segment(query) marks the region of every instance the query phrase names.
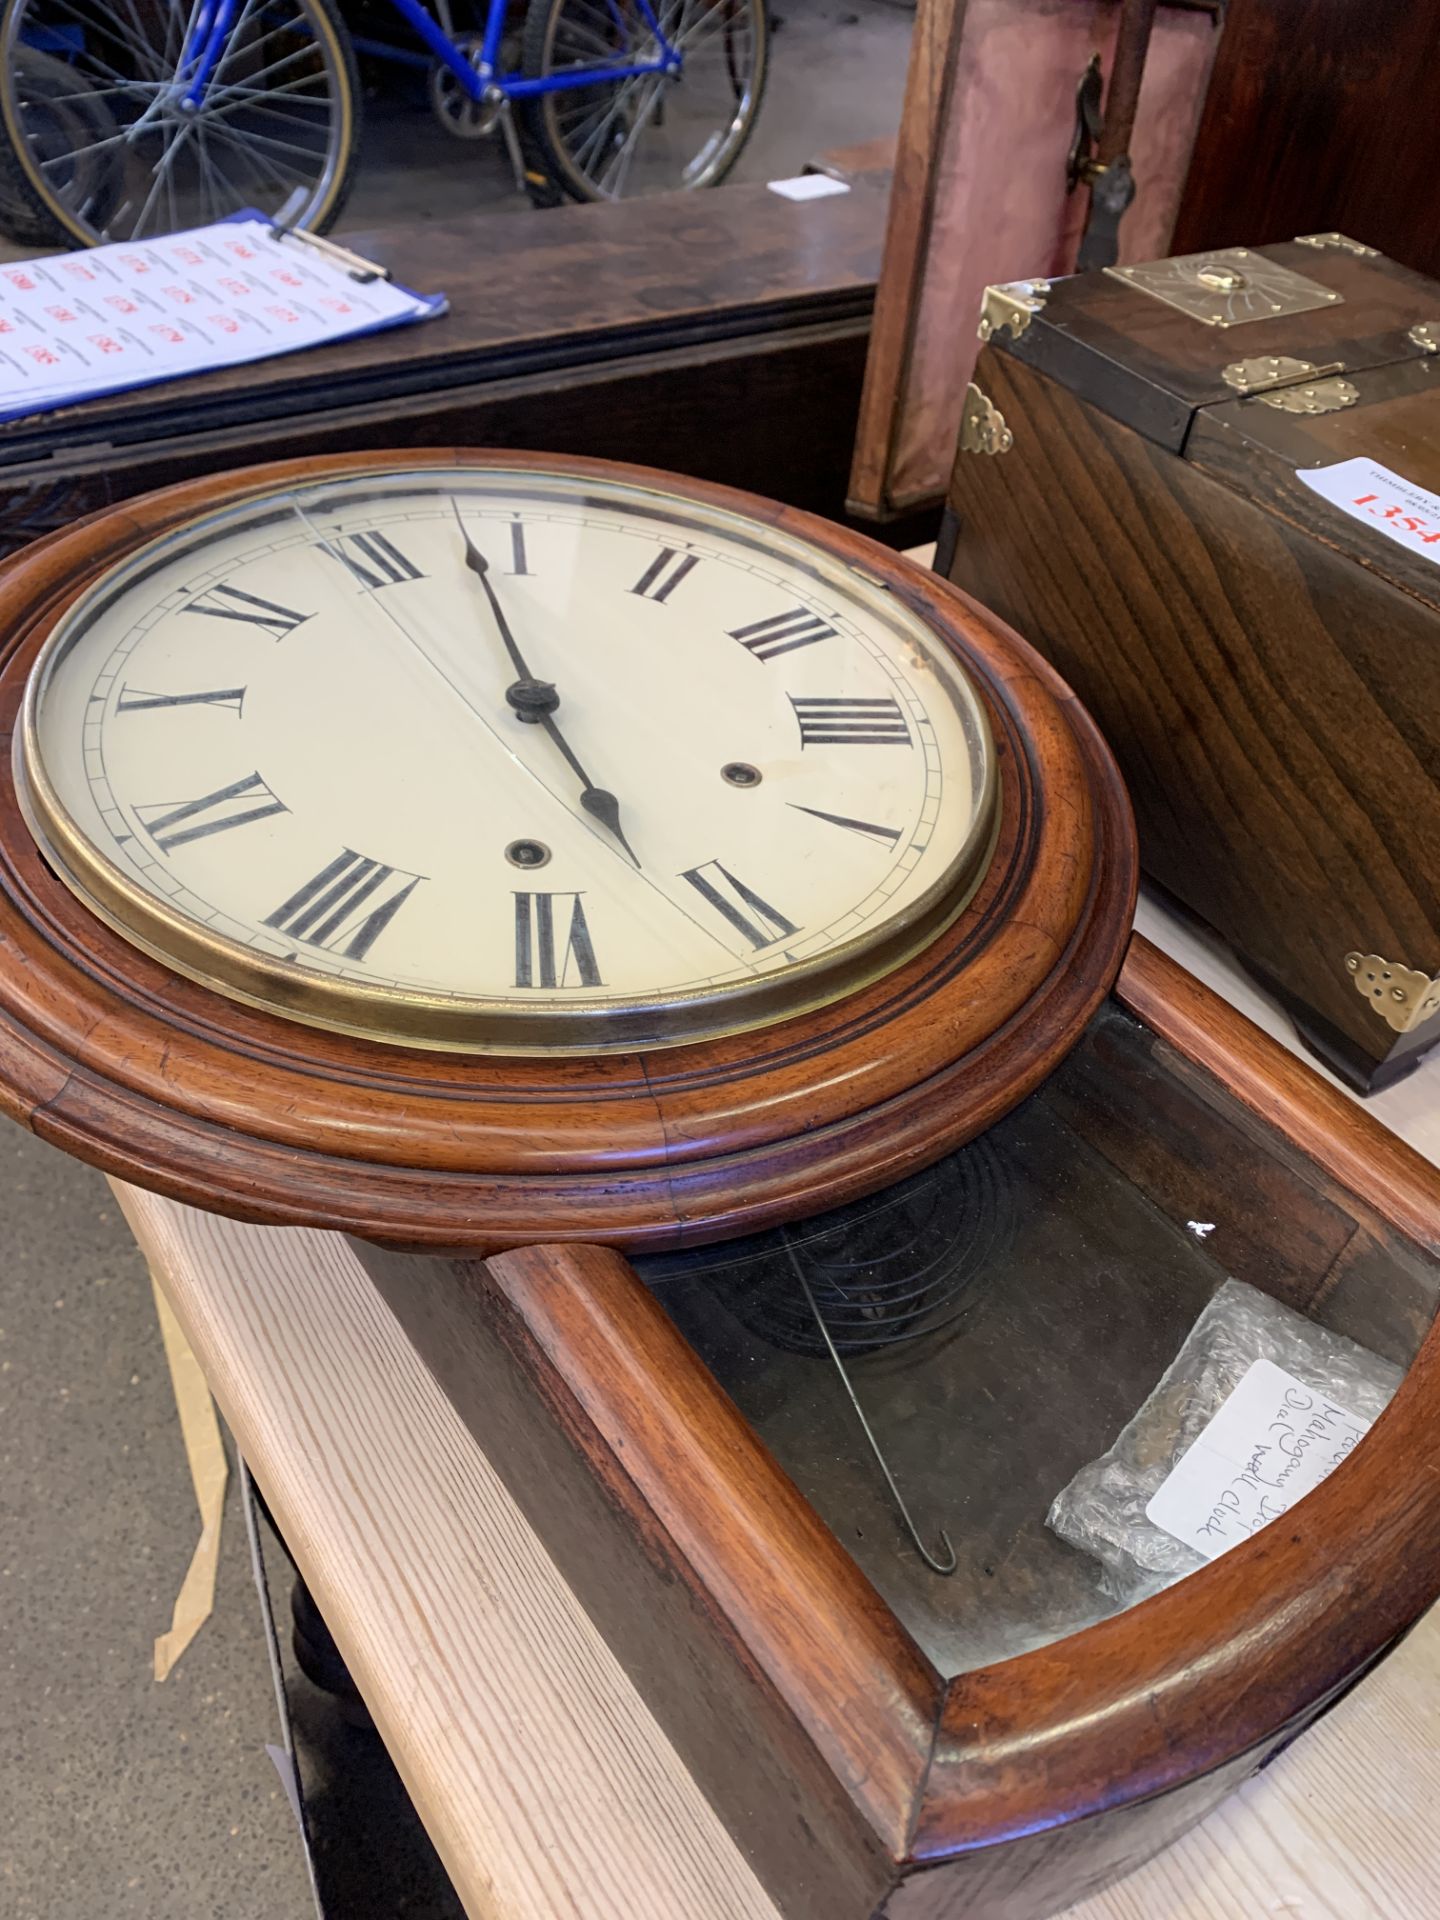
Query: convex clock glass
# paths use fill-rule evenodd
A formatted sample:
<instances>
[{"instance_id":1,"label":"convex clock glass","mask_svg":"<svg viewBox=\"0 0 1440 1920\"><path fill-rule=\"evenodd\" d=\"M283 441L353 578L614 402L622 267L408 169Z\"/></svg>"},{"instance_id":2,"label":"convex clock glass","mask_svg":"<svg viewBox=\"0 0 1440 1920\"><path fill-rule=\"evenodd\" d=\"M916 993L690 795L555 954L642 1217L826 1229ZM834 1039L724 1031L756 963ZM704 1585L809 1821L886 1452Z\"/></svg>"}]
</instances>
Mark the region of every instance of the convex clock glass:
<instances>
[{"instance_id":1,"label":"convex clock glass","mask_svg":"<svg viewBox=\"0 0 1440 1920\"><path fill-rule=\"evenodd\" d=\"M657 1044L757 1025L839 997L912 956L961 910L982 875L996 826L993 754L980 700L940 638L873 577L765 521L633 483L558 472L469 468L370 472L251 495L147 545L96 583L58 624L30 681L16 777L31 826L61 876L118 930L181 971L240 998L313 1023L410 1043L521 1051Z\"/></svg>"}]
</instances>

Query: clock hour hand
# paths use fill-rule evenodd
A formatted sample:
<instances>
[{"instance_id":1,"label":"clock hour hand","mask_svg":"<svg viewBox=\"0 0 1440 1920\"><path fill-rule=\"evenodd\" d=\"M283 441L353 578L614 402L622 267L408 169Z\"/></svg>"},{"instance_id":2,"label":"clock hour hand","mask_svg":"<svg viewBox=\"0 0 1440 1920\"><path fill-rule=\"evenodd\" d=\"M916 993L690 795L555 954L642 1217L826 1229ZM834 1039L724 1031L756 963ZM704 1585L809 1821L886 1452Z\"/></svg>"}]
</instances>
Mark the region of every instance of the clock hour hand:
<instances>
[{"instance_id":1,"label":"clock hour hand","mask_svg":"<svg viewBox=\"0 0 1440 1920\"><path fill-rule=\"evenodd\" d=\"M542 726L581 783L581 806L610 832L638 870L640 863L621 828L619 802L613 793L595 786L554 719L561 700L555 684L537 679L530 670L512 632L489 577L489 565L472 540L455 504L456 518L465 543L465 564L478 578L503 643L519 678L506 689L506 701L521 720Z\"/></svg>"}]
</instances>

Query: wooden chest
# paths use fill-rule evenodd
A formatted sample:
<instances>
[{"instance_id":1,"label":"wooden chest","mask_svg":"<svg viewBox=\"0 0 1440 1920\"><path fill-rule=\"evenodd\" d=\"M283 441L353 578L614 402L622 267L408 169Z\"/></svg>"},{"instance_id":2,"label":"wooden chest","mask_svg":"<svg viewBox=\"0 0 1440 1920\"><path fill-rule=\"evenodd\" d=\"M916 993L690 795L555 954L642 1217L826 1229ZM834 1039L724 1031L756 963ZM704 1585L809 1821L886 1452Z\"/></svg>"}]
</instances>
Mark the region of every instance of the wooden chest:
<instances>
[{"instance_id":1,"label":"wooden chest","mask_svg":"<svg viewBox=\"0 0 1440 1920\"><path fill-rule=\"evenodd\" d=\"M1306 1042L1355 1087L1372 1091L1408 1069L1440 1031L1440 285L1336 234L1202 255L987 295L987 331L955 464L939 563L949 577L1018 628L1058 666L1106 732L1133 793L1144 870L1222 933L1289 1008Z\"/></svg>"}]
</instances>

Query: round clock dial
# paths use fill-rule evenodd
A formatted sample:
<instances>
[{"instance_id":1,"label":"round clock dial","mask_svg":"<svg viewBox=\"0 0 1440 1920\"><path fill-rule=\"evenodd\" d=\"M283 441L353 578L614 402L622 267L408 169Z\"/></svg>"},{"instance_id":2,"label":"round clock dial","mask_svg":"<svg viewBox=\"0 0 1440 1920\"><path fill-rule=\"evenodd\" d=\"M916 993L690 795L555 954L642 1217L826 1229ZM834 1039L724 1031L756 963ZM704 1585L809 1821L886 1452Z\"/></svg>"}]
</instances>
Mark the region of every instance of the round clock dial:
<instances>
[{"instance_id":1,"label":"round clock dial","mask_svg":"<svg viewBox=\"0 0 1440 1920\"><path fill-rule=\"evenodd\" d=\"M369 472L252 495L144 547L88 591L58 624L31 676L16 776L32 826L61 875L114 926L173 966L230 994L313 1023L413 1044L516 1052L654 1045L757 1025L837 997L909 958L961 910L982 874L995 831L995 778L984 710L938 634L874 580L818 547L747 516L620 480L499 466Z\"/></svg>"}]
</instances>

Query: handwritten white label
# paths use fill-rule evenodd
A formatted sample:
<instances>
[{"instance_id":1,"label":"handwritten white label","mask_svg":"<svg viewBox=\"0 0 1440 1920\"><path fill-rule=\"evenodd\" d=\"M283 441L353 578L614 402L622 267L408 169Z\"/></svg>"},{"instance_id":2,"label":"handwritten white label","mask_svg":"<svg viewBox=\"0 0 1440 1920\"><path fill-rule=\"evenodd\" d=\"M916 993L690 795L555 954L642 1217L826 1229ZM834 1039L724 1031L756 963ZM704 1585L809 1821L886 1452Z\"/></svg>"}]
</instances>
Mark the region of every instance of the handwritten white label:
<instances>
[{"instance_id":1,"label":"handwritten white label","mask_svg":"<svg viewBox=\"0 0 1440 1920\"><path fill-rule=\"evenodd\" d=\"M1433 562L1440 565L1440 496L1423 488L1369 458L1354 458L1326 467L1297 471L1297 478L1316 493L1350 516Z\"/></svg>"},{"instance_id":2,"label":"handwritten white label","mask_svg":"<svg viewBox=\"0 0 1440 1920\"><path fill-rule=\"evenodd\" d=\"M1209 1559L1214 1559L1276 1519L1317 1486L1360 1442L1371 1424L1314 1391L1268 1359L1255 1361L1146 1506L1146 1516L1156 1525Z\"/></svg>"}]
</instances>

